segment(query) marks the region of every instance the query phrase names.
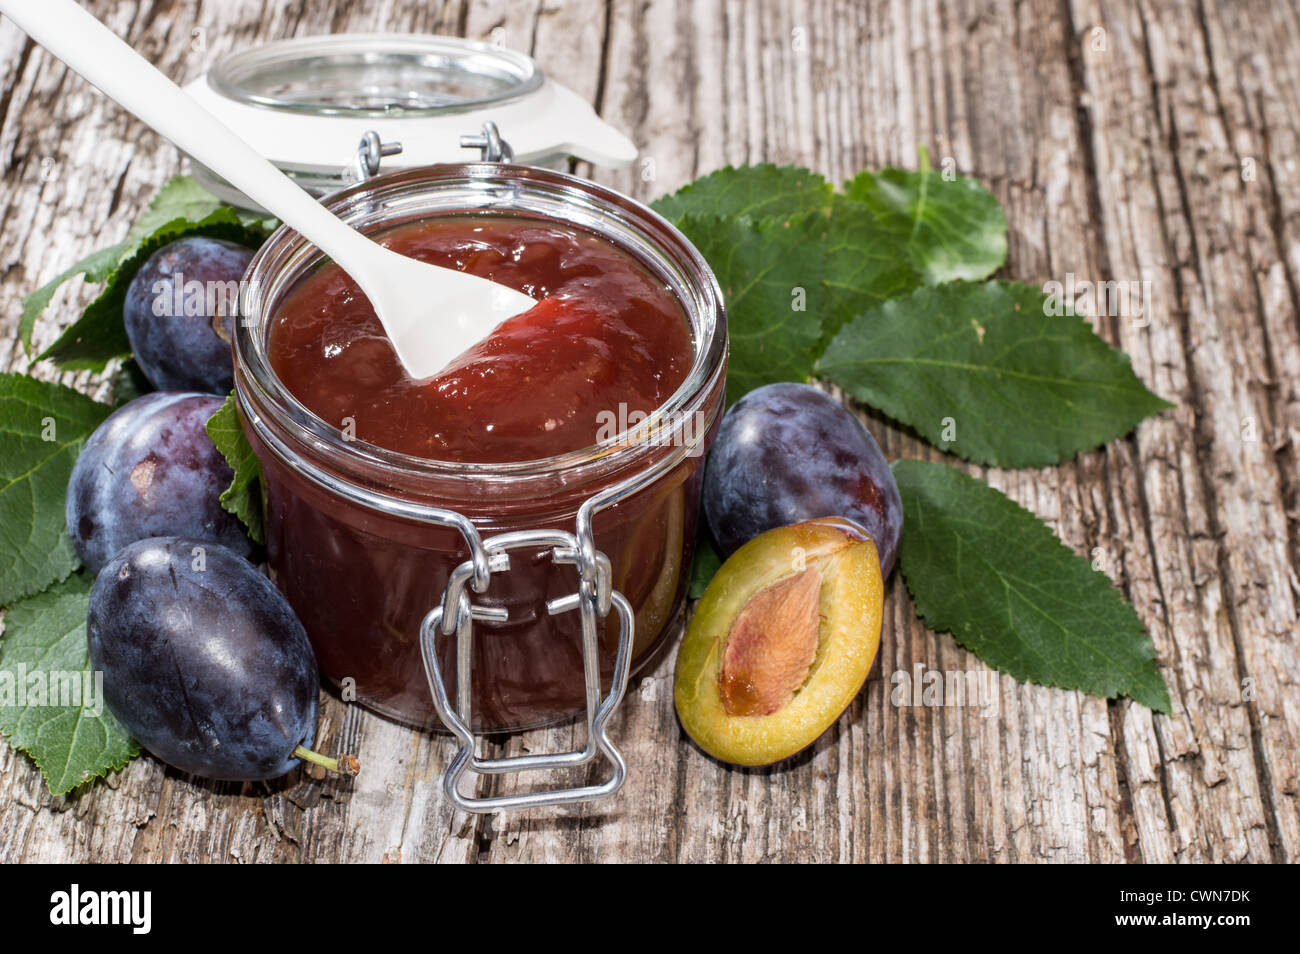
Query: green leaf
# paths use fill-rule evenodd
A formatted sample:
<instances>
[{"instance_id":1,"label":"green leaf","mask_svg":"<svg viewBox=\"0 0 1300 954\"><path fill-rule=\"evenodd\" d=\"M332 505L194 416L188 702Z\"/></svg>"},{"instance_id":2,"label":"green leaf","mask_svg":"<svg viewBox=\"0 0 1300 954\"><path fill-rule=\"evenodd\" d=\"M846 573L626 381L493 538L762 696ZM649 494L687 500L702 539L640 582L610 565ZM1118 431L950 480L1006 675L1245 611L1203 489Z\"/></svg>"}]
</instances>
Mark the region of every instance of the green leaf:
<instances>
[{"instance_id":1,"label":"green leaf","mask_svg":"<svg viewBox=\"0 0 1300 954\"><path fill-rule=\"evenodd\" d=\"M679 225L710 263L725 296L731 349L727 379L728 401L734 401L751 389L776 381L808 379L812 371L822 338L821 312L827 307L827 296L821 285L828 218L818 211L787 219L725 218L687 215Z\"/></svg>"},{"instance_id":2,"label":"green leaf","mask_svg":"<svg viewBox=\"0 0 1300 954\"><path fill-rule=\"evenodd\" d=\"M844 326L817 365L817 370L866 403L911 426L935 445L969 460L1002 467L1044 466L1100 445L1131 430L1141 419L1172 406L1149 392L1133 372L1128 357L1096 336L1083 318L1045 315L1045 296L1034 287L1013 283L990 282L981 284L957 283L922 288L903 298L891 300Z\"/></svg>"},{"instance_id":3,"label":"green leaf","mask_svg":"<svg viewBox=\"0 0 1300 954\"><path fill-rule=\"evenodd\" d=\"M832 188L823 177L803 168L765 164L723 168L694 181L673 194L662 197L650 204L653 209L675 224L687 216L712 216L722 218L784 218L824 208L830 204Z\"/></svg>"},{"instance_id":4,"label":"green leaf","mask_svg":"<svg viewBox=\"0 0 1300 954\"><path fill-rule=\"evenodd\" d=\"M1006 218L995 197L976 181L959 175L949 179L931 169L927 150L918 148L920 168L914 172L888 168L876 173L864 170L844 186L847 197L865 204L880 216L898 240L907 248L913 263L929 285L957 279L979 280L995 272L1007 258Z\"/></svg>"},{"instance_id":5,"label":"green leaf","mask_svg":"<svg viewBox=\"0 0 1300 954\"><path fill-rule=\"evenodd\" d=\"M194 222L201 221L225 205L222 201L202 187L190 176L176 176L165 183L154 196L146 210L136 222L128 234L126 242L132 251L160 229L178 219Z\"/></svg>"},{"instance_id":6,"label":"green leaf","mask_svg":"<svg viewBox=\"0 0 1300 954\"><path fill-rule=\"evenodd\" d=\"M115 407L120 406L156 389L149 381L136 361L132 358L122 362L112 378L112 402Z\"/></svg>"},{"instance_id":7,"label":"green leaf","mask_svg":"<svg viewBox=\"0 0 1300 954\"><path fill-rule=\"evenodd\" d=\"M863 203L832 194L831 186L822 177L803 168L761 164L719 169L652 203L653 207L671 221L695 232L699 220L744 218L757 222L769 219L783 220L820 210L831 220L824 241L824 282L831 299L823 309L824 334L828 337L847 319L876 304L921 285L921 274L911 265L906 248L878 213Z\"/></svg>"},{"instance_id":8,"label":"green leaf","mask_svg":"<svg viewBox=\"0 0 1300 954\"><path fill-rule=\"evenodd\" d=\"M0 651L0 729L13 747L28 754L39 768L51 793L58 796L126 764L141 750L104 704L102 673L97 680L91 672L86 630L86 622L91 582L77 573L50 589L14 605L6 613Z\"/></svg>"},{"instance_id":9,"label":"green leaf","mask_svg":"<svg viewBox=\"0 0 1300 954\"><path fill-rule=\"evenodd\" d=\"M262 242L265 236L261 229L245 226L234 209L222 206L197 223L184 218L173 219L153 231L111 274L101 295L89 304L81 317L62 334L37 360L51 360L62 369L102 371L108 360L129 355L131 350L122 319L123 305L128 287L136 272L157 249L182 237L199 235L229 240L255 248Z\"/></svg>"},{"instance_id":10,"label":"green leaf","mask_svg":"<svg viewBox=\"0 0 1300 954\"><path fill-rule=\"evenodd\" d=\"M102 281L109 275L129 249L129 243L123 242L94 252L79 261L36 290L23 298L19 326L20 338L25 351L30 357L33 332L36 318L45 310L58 287L76 275L83 275L86 281Z\"/></svg>"},{"instance_id":11,"label":"green leaf","mask_svg":"<svg viewBox=\"0 0 1300 954\"><path fill-rule=\"evenodd\" d=\"M208 435L234 471L231 484L221 495L220 500L224 509L238 517L247 526L250 537L257 543L265 544L264 494L260 465L244 433L232 392L205 425Z\"/></svg>"},{"instance_id":12,"label":"green leaf","mask_svg":"<svg viewBox=\"0 0 1300 954\"><path fill-rule=\"evenodd\" d=\"M922 284L921 275L909 260L905 247L887 227L879 215L864 204L836 196L832 202L828 233L824 256L823 284L830 297L824 312L823 341L827 341L851 318L891 298L906 294Z\"/></svg>"},{"instance_id":13,"label":"green leaf","mask_svg":"<svg viewBox=\"0 0 1300 954\"><path fill-rule=\"evenodd\" d=\"M845 323L858 314L924 284L959 276L982 277L1000 266L1006 254L1005 219L994 197L974 182L960 178L950 181L929 169L927 154L921 149L922 169L914 173L897 170L861 174L848 185L848 195L835 195L823 178L805 169L767 164L720 169L653 203L655 209L678 225L705 255L726 292L732 347L727 396L733 401L751 388L777 380L801 380L810 376L811 362ZM792 315L792 293L803 288L806 312ZM812 324L820 325L820 339L811 342Z\"/></svg>"},{"instance_id":14,"label":"green leaf","mask_svg":"<svg viewBox=\"0 0 1300 954\"><path fill-rule=\"evenodd\" d=\"M62 385L39 381L23 375L0 373L0 606L39 591L69 575L79 564L65 528L65 499L67 485L74 463L87 437L113 409Z\"/></svg>"},{"instance_id":15,"label":"green leaf","mask_svg":"<svg viewBox=\"0 0 1300 954\"><path fill-rule=\"evenodd\" d=\"M709 583L722 565L723 560L702 513L698 525L694 553L690 570L687 591L688 598L694 600L702 596Z\"/></svg>"},{"instance_id":16,"label":"green leaf","mask_svg":"<svg viewBox=\"0 0 1300 954\"><path fill-rule=\"evenodd\" d=\"M1154 648L1133 608L1122 599L1107 577L1061 543L1046 524L995 489L946 465L901 459L892 466L902 499L905 530L898 563L919 615L932 630L951 632L957 641L990 665L1022 681L1081 690L1110 699L1124 694L1155 711L1171 712L1169 693L1156 664Z\"/></svg>"}]
</instances>

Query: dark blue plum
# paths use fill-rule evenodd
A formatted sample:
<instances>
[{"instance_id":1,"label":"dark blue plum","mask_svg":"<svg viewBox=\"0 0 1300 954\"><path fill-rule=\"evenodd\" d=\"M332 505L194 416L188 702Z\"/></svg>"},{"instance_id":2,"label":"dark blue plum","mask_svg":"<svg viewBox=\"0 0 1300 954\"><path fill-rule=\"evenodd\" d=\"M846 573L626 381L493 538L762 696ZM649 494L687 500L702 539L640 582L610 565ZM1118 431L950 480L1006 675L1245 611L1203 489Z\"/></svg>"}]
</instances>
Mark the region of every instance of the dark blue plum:
<instances>
[{"instance_id":1,"label":"dark blue plum","mask_svg":"<svg viewBox=\"0 0 1300 954\"><path fill-rule=\"evenodd\" d=\"M229 485L234 473L206 434L205 423L222 404L221 397L185 392L154 392L131 401L113 413L92 434L75 465L67 489L66 510L67 525L78 555L92 572L97 572L119 549L140 539L183 534L228 547L243 555L252 553L252 545L238 519L222 508L218 497Z\"/></svg>"},{"instance_id":2,"label":"dark blue plum","mask_svg":"<svg viewBox=\"0 0 1300 954\"><path fill-rule=\"evenodd\" d=\"M236 291L254 252L233 242L193 235L173 242L155 251L134 276L127 289L123 309L124 324L137 363L156 389L189 390L225 395L233 388L232 337L238 301Z\"/></svg>"},{"instance_id":3,"label":"dark blue plum","mask_svg":"<svg viewBox=\"0 0 1300 954\"><path fill-rule=\"evenodd\" d=\"M852 520L869 533L876 543L883 573L887 576L894 562L902 527L901 501L894 477L874 438L855 415L824 393L808 385L778 382L749 392L727 411L707 462L703 493L705 515L716 542L727 555L754 537L770 529L820 517L837 516Z\"/></svg>"},{"instance_id":4,"label":"dark blue plum","mask_svg":"<svg viewBox=\"0 0 1300 954\"><path fill-rule=\"evenodd\" d=\"M184 772L213 779L245 781L280 777L299 763L293 754L298 744L311 748L316 720L319 679L317 665L305 630L278 589L249 562L226 548L192 538L168 537L138 541L120 551L105 567L92 589L87 620L91 667L104 673L105 702L127 731L155 756Z\"/></svg>"}]
</instances>

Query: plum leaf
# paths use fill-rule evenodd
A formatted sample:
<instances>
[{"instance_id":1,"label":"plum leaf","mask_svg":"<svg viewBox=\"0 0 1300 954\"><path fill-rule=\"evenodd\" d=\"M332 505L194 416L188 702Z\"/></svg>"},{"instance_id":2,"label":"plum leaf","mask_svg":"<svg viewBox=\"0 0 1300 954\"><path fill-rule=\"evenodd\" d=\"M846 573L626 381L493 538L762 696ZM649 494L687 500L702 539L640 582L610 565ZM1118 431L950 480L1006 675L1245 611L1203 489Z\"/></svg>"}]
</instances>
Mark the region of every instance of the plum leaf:
<instances>
[{"instance_id":1,"label":"plum leaf","mask_svg":"<svg viewBox=\"0 0 1300 954\"><path fill-rule=\"evenodd\" d=\"M1169 713L1172 707L1167 687L1156 664L1154 647L1134 609L1122 598L1106 576L1064 545L1042 521L994 488L951 467L917 460L897 460L892 467L903 502L905 532L898 563L919 616L935 631L945 631L989 665L1022 681L1077 690L1108 698L1127 696L1155 711Z\"/></svg>"},{"instance_id":2,"label":"plum leaf","mask_svg":"<svg viewBox=\"0 0 1300 954\"><path fill-rule=\"evenodd\" d=\"M91 581L82 574L74 574L44 592L15 604L5 614L3 639L0 643L0 730L14 748L28 754L40 770L51 793L58 796L126 764L141 750L105 705L102 681L91 672L86 626Z\"/></svg>"},{"instance_id":3,"label":"plum leaf","mask_svg":"<svg viewBox=\"0 0 1300 954\"><path fill-rule=\"evenodd\" d=\"M912 261L928 285L954 280L980 280L999 269L1007 257L1006 217L995 197L975 179L935 171L930 164L927 149L919 148L919 168L913 172L889 167L878 172L863 171L845 185L845 195L870 207L905 246Z\"/></svg>"},{"instance_id":4,"label":"plum leaf","mask_svg":"<svg viewBox=\"0 0 1300 954\"><path fill-rule=\"evenodd\" d=\"M11 373L0 373L0 606L39 591L70 574L79 565L65 526L65 494L72 469L86 439L113 409L66 387Z\"/></svg>"},{"instance_id":5,"label":"plum leaf","mask_svg":"<svg viewBox=\"0 0 1300 954\"><path fill-rule=\"evenodd\" d=\"M687 587L688 598L694 600L702 596L710 582L722 565L723 560L702 513L699 519L694 550Z\"/></svg>"},{"instance_id":6,"label":"plum leaf","mask_svg":"<svg viewBox=\"0 0 1300 954\"><path fill-rule=\"evenodd\" d=\"M957 282L917 290L859 316L838 332L816 369L865 403L912 427L937 446L969 460L1000 467L1044 466L1096 447L1128 432L1140 421L1173 405L1152 394L1134 373L1127 356L1097 337L1083 318L1044 314L1045 297L1037 288L1015 283L991 282L976 284Z\"/></svg>"},{"instance_id":7,"label":"plum leaf","mask_svg":"<svg viewBox=\"0 0 1300 954\"><path fill-rule=\"evenodd\" d=\"M823 341L827 342L849 320L868 309L910 292L922 284L921 273L911 264L903 243L889 229L879 214L864 204L836 195L831 203L822 279L828 298L823 320Z\"/></svg>"},{"instance_id":8,"label":"plum leaf","mask_svg":"<svg viewBox=\"0 0 1300 954\"><path fill-rule=\"evenodd\" d=\"M132 227L127 236L126 241L132 250L139 247L142 243L160 229L178 219L197 222L202 220L225 205L222 201L202 187L190 176L176 176L165 183L154 196L148 207Z\"/></svg>"},{"instance_id":9,"label":"plum leaf","mask_svg":"<svg viewBox=\"0 0 1300 954\"><path fill-rule=\"evenodd\" d=\"M727 384L728 399L732 402L751 389L777 381L803 381L811 375L822 341L821 315L828 305L828 295L821 286L828 218L818 211L784 219L687 215L679 225L710 263L721 286L726 304L731 350Z\"/></svg>"},{"instance_id":10,"label":"plum leaf","mask_svg":"<svg viewBox=\"0 0 1300 954\"><path fill-rule=\"evenodd\" d=\"M35 291L23 297L19 326L20 339L26 353L30 356L35 321L50 303L56 290L67 281L80 274L87 281L101 282L110 275L131 248L127 241L93 252L72 265Z\"/></svg>"},{"instance_id":11,"label":"plum leaf","mask_svg":"<svg viewBox=\"0 0 1300 954\"><path fill-rule=\"evenodd\" d=\"M688 216L715 216L721 218L783 218L828 207L833 189L823 177L803 168L764 163L717 170L695 180L676 192L662 197L650 204L653 209L675 224Z\"/></svg>"},{"instance_id":12,"label":"plum leaf","mask_svg":"<svg viewBox=\"0 0 1300 954\"><path fill-rule=\"evenodd\" d=\"M209 438L226 459L234 472L231 484L221 495L220 499L223 509L239 518L246 525L250 537L257 543L265 544L265 517L263 507L262 475L259 462L244 433L233 392L207 422L206 427Z\"/></svg>"}]
</instances>

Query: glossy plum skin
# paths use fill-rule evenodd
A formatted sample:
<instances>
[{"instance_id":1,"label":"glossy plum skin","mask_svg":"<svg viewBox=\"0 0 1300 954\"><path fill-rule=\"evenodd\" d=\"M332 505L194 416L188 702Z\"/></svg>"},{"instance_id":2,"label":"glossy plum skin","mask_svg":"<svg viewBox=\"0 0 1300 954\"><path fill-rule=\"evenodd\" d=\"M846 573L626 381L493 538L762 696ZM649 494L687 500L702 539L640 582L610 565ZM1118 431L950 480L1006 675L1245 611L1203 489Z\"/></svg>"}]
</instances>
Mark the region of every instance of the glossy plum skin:
<instances>
[{"instance_id":1,"label":"glossy plum skin","mask_svg":"<svg viewBox=\"0 0 1300 954\"><path fill-rule=\"evenodd\" d=\"M226 548L195 539L167 537L138 541L121 550L105 567L92 589L87 624L92 670L103 671L105 702L129 733L159 759L185 772L218 780L247 781L280 777L299 763L292 754L299 744L311 747L316 719L319 682L316 662L303 627L280 592L251 563Z\"/></svg>"},{"instance_id":2,"label":"glossy plum skin","mask_svg":"<svg viewBox=\"0 0 1300 954\"><path fill-rule=\"evenodd\" d=\"M887 577L893 565L902 528L901 500L891 470L872 435L855 415L823 392L804 384L776 383L749 392L727 411L707 462L703 493L705 515L715 539L726 556L768 529L836 515L854 521L870 534L878 547L882 572Z\"/></svg>"},{"instance_id":3,"label":"glossy plum skin","mask_svg":"<svg viewBox=\"0 0 1300 954\"><path fill-rule=\"evenodd\" d=\"M233 388L233 364L231 344L237 299L227 294L244 275L254 251L232 242L200 236L190 236L170 243L154 252L137 272L128 286L123 305L124 324L136 361L154 387L166 390L189 390L225 395ZM203 298L191 293L201 288Z\"/></svg>"},{"instance_id":4,"label":"glossy plum skin","mask_svg":"<svg viewBox=\"0 0 1300 954\"><path fill-rule=\"evenodd\" d=\"M138 540L156 536L185 535L223 545L246 557L253 549L240 521L221 507L219 497L232 480L233 472L206 434L205 423L222 403L221 397L185 392L154 392L131 401L110 415L92 434L75 464L67 489L66 510L67 525L78 555L92 572L98 572L119 549Z\"/></svg>"}]
</instances>

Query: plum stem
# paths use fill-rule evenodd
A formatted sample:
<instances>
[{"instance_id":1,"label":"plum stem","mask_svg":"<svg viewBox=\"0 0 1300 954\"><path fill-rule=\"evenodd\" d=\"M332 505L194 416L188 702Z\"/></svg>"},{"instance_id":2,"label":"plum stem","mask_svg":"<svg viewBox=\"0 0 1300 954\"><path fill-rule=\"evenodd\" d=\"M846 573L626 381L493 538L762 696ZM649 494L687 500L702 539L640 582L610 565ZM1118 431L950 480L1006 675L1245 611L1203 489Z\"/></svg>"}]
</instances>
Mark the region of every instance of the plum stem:
<instances>
[{"instance_id":1,"label":"plum stem","mask_svg":"<svg viewBox=\"0 0 1300 954\"><path fill-rule=\"evenodd\" d=\"M313 751L300 744L293 752L294 756L303 760L320 766L333 773L353 776L359 772L360 764L356 757L351 755L341 755L336 758L332 758Z\"/></svg>"}]
</instances>

